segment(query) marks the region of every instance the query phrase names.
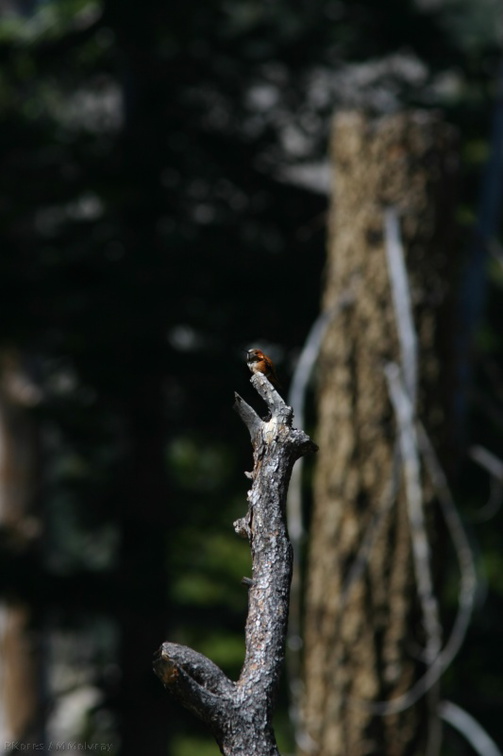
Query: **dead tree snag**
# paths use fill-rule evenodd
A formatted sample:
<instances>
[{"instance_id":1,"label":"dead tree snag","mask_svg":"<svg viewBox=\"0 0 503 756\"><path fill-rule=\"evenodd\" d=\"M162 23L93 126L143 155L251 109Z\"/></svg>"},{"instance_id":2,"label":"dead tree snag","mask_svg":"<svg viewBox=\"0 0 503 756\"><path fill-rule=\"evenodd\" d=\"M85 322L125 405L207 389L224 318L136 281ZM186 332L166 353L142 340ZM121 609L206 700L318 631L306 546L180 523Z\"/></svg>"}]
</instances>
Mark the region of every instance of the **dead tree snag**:
<instances>
[{"instance_id":1,"label":"dead tree snag","mask_svg":"<svg viewBox=\"0 0 503 756\"><path fill-rule=\"evenodd\" d=\"M246 515L234 523L236 533L249 539L252 555L252 578L244 581L249 587L249 607L246 628L246 651L244 664L238 682L233 682L208 658L187 647L167 642L162 645L154 658L154 669L170 694L204 721L212 732L223 754L227 756L271 756L278 753L271 723L275 697L284 655L292 564L292 551L285 520L285 503L292 467L298 458L316 450L316 446L303 431L292 428L293 412L262 374L254 374L250 381L269 408L270 419L262 420L242 398L236 394L234 408L248 428L252 442L254 463L253 471L247 475L253 481L248 496L248 510Z\"/></svg>"}]
</instances>

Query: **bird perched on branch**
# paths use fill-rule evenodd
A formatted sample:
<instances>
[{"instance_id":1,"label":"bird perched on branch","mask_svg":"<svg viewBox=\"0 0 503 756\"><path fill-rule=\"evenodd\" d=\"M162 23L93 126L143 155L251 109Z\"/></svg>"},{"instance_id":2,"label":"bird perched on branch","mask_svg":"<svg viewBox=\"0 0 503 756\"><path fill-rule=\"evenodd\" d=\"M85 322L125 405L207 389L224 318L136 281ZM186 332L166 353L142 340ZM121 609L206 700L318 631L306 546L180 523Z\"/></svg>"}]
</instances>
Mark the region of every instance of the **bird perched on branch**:
<instances>
[{"instance_id":1,"label":"bird perched on branch","mask_svg":"<svg viewBox=\"0 0 503 756\"><path fill-rule=\"evenodd\" d=\"M275 368L272 360L259 349L251 349L247 351L247 364L250 370L253 374L260 372L268 379L275 388L281 388L281 385L276 375Z\"/></svg>"}]
</instances>

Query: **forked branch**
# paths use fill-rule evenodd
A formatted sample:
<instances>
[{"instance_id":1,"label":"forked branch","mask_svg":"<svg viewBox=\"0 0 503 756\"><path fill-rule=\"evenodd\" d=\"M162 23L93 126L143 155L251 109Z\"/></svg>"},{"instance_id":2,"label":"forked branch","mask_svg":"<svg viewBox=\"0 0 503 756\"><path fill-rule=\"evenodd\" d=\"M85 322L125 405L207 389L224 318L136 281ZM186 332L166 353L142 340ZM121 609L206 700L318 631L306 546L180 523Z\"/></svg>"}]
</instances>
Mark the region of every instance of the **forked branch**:
<instances>
[{"instance_id":1,"label":"forked branch","mask_svg":"<svg viewBox=\"0 0 503 756\"><path fill-rule=\"evenodd\" d=\"M316 451L316 446L305 433L292 427L293 413L262 373L252 375L251 383L269 408L269 418L264 420L236 393L234 408L248 428L252 441L254 465L250 475L252 486L248 493L248 510L245 516L234 523L236 533L249 539L252 555L252 578L245 581L249 588L249 606L246 627L246 650L244 664L238 682L233 682L210 660L190 648L167 642L162 645L154 659L154 669L169 693L206 723L226 756L272 756L278 752L271 724L275 695L284 658L292 564L292 550L287 531L285 511L287 491L293 465L299 457Z\"/></svg>"}]
</instances>

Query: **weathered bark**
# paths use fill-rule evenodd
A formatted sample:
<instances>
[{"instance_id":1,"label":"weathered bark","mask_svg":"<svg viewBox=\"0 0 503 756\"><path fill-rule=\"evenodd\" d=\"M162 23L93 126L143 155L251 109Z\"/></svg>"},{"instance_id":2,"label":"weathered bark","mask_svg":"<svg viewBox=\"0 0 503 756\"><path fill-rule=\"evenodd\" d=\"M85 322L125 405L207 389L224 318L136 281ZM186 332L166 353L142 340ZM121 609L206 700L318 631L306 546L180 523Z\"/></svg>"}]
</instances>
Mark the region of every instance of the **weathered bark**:
<instances>
[{"instance_id":1,"label":"weathered bark","mask_svg":"<svg viewBox=\"0 0 503 756\"><path fill-rule=\"evenodd\" d=\"M418 657L426 639L418 616L411 555L410 527L402 487L390 501L390 483L394 476L395 427L384 372L385 363L399 362L400 355L384 245L384 209L394 205L399 215L419 347L419 415L445 449L445 387L453 377L441 360L451 333L447 316L448 282L454 266L448 255L452 232L453 181L457 165L453 131L437 115L416 112L396 115L373 121L358 113L343 114L335 120L332 142L334 182L323 309L332 309L342 295L353 294L354 301L328 329L321 351L318 402L320 452L315 478L315 496L309 560L306 609L304 725L309 754L340 756L424 754L428 729L422 704L384 718L374 716L364 702L392 699L405 692L425 669ZM362 573L348 586L347 579L369 527L376 527L372 548ZM423 493L427 508L431 503L431 492L425 489Z\"/></svg>"},{"instance_id":2,"label":"weathered bark","mask_svg":"<svg viewBox=\"0 0 503 756\"><path fill-rule=\"evenodd\" d=\"M189 648L171 643L164 643L155 658L154 669L170 694L207 723L225 756L272 756L278 753L271 722L275 696L284 656L292 562L292 552L286 526L285 511L286 496L292 468L295 460L316 448L304 432L292 428L293 413L263 375L257 374L251 377L252 384L268 405L271 415L270 420L262 421L252 408L236 395L235 409L247 426L251 437L254 455L254 467L250 477L253 483L248 495L248 514L234 524L236 532L249 540L252 553L252 579L243 581L249 586L249 608L246 629L246 651L244 664L238 682L233 682L209 659Z\"/></svg>"}]
</instances>

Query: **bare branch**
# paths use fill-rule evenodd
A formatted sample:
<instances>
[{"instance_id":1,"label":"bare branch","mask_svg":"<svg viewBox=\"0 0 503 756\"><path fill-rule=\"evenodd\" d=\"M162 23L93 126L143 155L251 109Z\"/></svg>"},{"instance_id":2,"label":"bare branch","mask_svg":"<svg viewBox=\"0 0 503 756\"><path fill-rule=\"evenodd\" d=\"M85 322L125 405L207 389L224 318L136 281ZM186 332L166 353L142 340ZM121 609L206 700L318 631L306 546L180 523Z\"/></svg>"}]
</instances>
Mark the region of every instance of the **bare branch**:
<instances>
[{"instance_id":1,"label":"bare branch","mask_svg":"<svg viewBox=\"0 0 503 756\"><path fill-rule=\"evenodd\" d=\"M329 324L335 320L339 313L353 303L354 299L353 293L349 291L341 296L335 306L319 315L310 330L301 353L293 376L288 398L289 403L293 408L297 420L302 427L304 423L304 409L307 386L309 382L318 357L322 341Z\"/></svg>"},{"instance_id":2,"label":"bare branch","mask_svg":"<svg viewBox=\"0 0 503 756\"><path fill-rule=\"evenodd\" d=\"M300 555L304 530L302 506L302 483L303 461L301 457L293 469L287 499L287 519L290 537L293 549L293 568L287 643L288 648L287 665L290 693L290 716L295 732L296 742L300 743L306 737L300 730L300 702L302 691L301 668L301 597L302 585ZM307 390L319 353L324 335L329 324L337 317L339 313L354 301L353 295L349 292L340 298L336 306L320 314L312 326L306 340L295 369L288 398L300 426L304 426L304 412Z\"/></svg>"},{"instance_id":3,"label":"bare branch","mask_svg":"<svg viewBox=\"0 0 503 756\"><path fill-rule=\"evenodd\" d=\"M427 638L425 657L428 667L426 674L403 695L389 702L376 702L367 706L376 714L385 715L401 711L412 705L433 687L461 645L471 613L474 586L468 577L470 570L466 570L466 555L459 539L459 529L464 534L442 470L423 429L415 430L415 407L418 381L417 338L413 319L410 295L397 215L395 209L389 208L385 216L386 253L402 360L402 382L399 368L393 364L386 366L385 370L390 398L394 408L398 426L399 444L403 461L406 493L410 520L415 572ZM420 478L419 444L438 495L452 536L460 559L462 582L460 597L459 623L455 625L445 649L441 652L441 629L437 600L433 591L428 542L425 525Z\"/></svg>"},{"instance_id":4,"label":"bare branch","mask_svg":"<svg viewBox=\"0 0 503 756\"><path fill-rule=\"evenodd\" d=\"M233 408L237 413L248 428L252 440L258 435L261 425L261 421L259 417L252 407L245 402L240 396L239 394L235 393L235 400Z\"/></svg>"},{"instance_id":5,"label":"bare branch","mask_svg":"<svg viewBox=\"0 0 503 756\"><path fill-rule=\"evenodd\" d=\"M487 449L478 445L476 445L470 448L470 456L475 461L495 478L502 482L503 482L503 461Z\"/></svg>"},{"instance_id":6,"label":"bare branch","mask_svg":"<svg viewBox=\"0 0 503 756\"><path fill-rule=\"evenodd\" d=\"M187 647L172 643L164 642L154 658L154 670L165 686L183 705L209 724L215 721L219 722L216 734L223 726L225 719L225 709L223 701L233 693L234 685L216 665L203 655Z\"/></svg>"},{"instance_id":7,"label":"bare branch","mask_svg":"<svg viewBox=\"0 0 503 756\"><path fill-rule=\"evenodd\" d=\"M247 638L247 649L245 661L239 684L247 686L251 681L254 686L264 685L264 694L270 696L276 683L278 671L277 658L282 657L287 621L288 597L291 575L292 553L286 530L285 511L287 488L294 461L302 454L314 450L315 446L303 432L291 428L293 413L262 374L258 373L251 377L251 382L267 402L273 414L270 420L262 423L262 436L254 446L254 480L252 488L248 493L250 521L250 538L253 560L253 585L250 591L250 600L246 634ZM284 453L279 453L278 443L284 446Z\"/></svg>"},{"instance_id":8,"label":"bare branch","mask_svg":"<svg viewBox=\"0 0 503 756\"><path fill-rule=\"evenodd\" d=\"M427 639L425 653L426 663L431 664L438 654L441 646L441 627L439 619L438 603L434 594L429 544L426 530L420 474L420 467L417 436L415 427L413 406L401 380L398 366L392 363L386 366L385 370L391 402L394 408L398 426L398 433L403 469L411 535L415 576L423 617L425 631Z\"/></svg>"},{"instance_id":9,"label":"bare branch","mask_svg":"<svg viewBox=\"0 0 503 756\"><path fill-rule=\"evenodd\" d=\"M461 708L449 701L442 701L439 705L439 714L445 721L461 733L479 755L480 756L503 756L501 751L487 733L474 718Z\"/></svg>"},{"instance_id":10,"label":"bare branch","mask_svg":"<svg viewBox=\"0 0 503 756\"><path fill-rule=\"evenodd\" d=\"M278 754L271 723L274 701L284 656L292 562L292 551L287 531L285 510L288 485L294 462L303 455L315 451L316 447L303 431L292 428L293 413L263 374L252 375L251 383L267 404L270 414L268 420L261 420L252 408L236 394L234 407L249 430L253 446L254 468L249 476L253 482L248 495L248 513L234 524L239 535L248 538L252 553L252 578L244 580L249 589L249 608L246 626L246 651L244 665L237 683L231 682L214 663L191 649L171 643L164 643L154 660L154 669L171 695L202 719L211 730L225 756L274 756Z\"/></svg>"},{"instance_id":11,"label":"bare branch","mask_svg":"<svg viewBox=\"0 0 503 756\"><path fill-rule=\"evenodd\" d=\"M395 208L388 208L385 213L385 225L386 253L391 290L395 313L395 322L397 327L401 353L401 363L406 389L413 408L416 404L418 376L418 356L417 338L413 320L410 294L397 214Z\"/></svg>"},{"instance_id":12,"label":"bare branch","mask_svg":"<svg viewBox=\"0 0 503 756\"><path fill-rule=\"evenodd\" d=\"M377 715L384 716L400 712L413 705L432 688L456 656L463 643L473 610L476 588L476 572L472 552L443 471L424 429L419 425L417 431L421 451L425 460L425 465L439 501L456 552L461 574L459 595L458 599L459 607L450 635L444 648L432 662L425 673L405 694L387 702L364 703L364 706Z\"/></svg>"},{"instance_id":13,"label":"bare branch","mask_svg":"<svg viewBox=\"0 0 503 756\"><path fill-rule=\"evenodd\" d=\"M425 461L425 465L438 498L447 527L455 549L460 571L460 586L458 600L459 607L451 633L447 643L438 660L443 672L457 654L463 643L473 610L477 585L477 579L474 558L470 545L444 473L431 443L424 428L419 424L418 433L421 451Z\"/></svg>"},{"instance_id":14,"label":"bare branch","mask_svg":"<svg viewBox=\"0 0 503 756\"><path fill-rule=\"evenodd\" d=\"M326 329L331 321L340 312L340 306L331 310L321 313L312 326L305 343L293 375L291 386L288 396L288 402L292 407L298 422L302 427L304 423L304 412L306 392L319 352ZM300 547L300 542L304 533L301 490L303 460L299 460L292 475L292 479L288 494L287 509L289 531L295 553L296 546Z\"/></svg>"},{"instance_id":15,"label":"bare branch","mask_svg":"<svg viewBox=\"0 0 503 756\"><path fill-rule=\"evenodd\" d=\"M235 684L230 681L220 668L205 656L188 647L179 644L164 642L156 655L154 661L156 672L166 685L172 684L171 677L176 676L175 668L182 669L198 683L212 693L229 695L234 690Z\"/></svg>"}]
</instances>

